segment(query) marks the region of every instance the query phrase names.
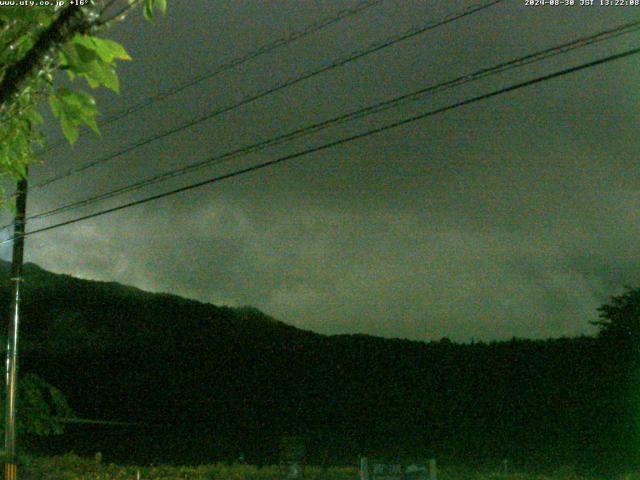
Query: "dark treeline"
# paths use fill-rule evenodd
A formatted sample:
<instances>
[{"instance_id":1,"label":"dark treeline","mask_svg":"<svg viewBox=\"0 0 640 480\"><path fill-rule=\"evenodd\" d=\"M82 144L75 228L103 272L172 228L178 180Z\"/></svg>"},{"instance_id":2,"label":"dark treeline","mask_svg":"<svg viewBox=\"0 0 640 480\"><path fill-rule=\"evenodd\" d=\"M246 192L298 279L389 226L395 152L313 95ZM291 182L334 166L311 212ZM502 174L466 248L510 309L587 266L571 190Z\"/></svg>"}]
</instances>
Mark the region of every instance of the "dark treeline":
<instances>
[{"instance_id":1,"label":"dark treeline","mask_svg":"<svg viewBox=\"0 0 640 480\"><path fill-rule=\"evenodd\" d=\"M27 264L21 344L21 373L33 372L63 390L78 417L138 422L130 426L71 426L60 439L32 440L31 447L45 451L72 449L85 455L101 450L109 461L191 463L237 458L242 452L250 463L269 463L277 460L279 437L288 433L306 436L309 463L354 463L359 454L412 459L434 456L444 463L495 466L503 459L524 467L551 468L569 464L584 470L608 470L633 466L638 462L637 395L636 336L605 326L599 338L588 337L464 344L444 340L430 343L384 339L364 335L324 336L293 328L252 309L218 307L163 294L151 294L117 284L87 281L50 273ZM0 308L7 312L10 290L0 290Z\"/></svg>"}]
</instances>

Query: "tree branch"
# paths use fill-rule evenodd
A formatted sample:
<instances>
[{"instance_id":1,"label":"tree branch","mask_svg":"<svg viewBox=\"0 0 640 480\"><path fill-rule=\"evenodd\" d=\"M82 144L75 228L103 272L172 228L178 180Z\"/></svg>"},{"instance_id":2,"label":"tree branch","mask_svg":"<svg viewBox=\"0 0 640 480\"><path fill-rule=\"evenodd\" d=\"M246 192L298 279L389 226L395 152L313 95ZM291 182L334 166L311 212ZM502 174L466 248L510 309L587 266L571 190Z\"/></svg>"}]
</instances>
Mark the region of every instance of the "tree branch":
<instances>
[{"instance_id":1,"label":"tree branch","mask_svg":"<svg viewBox=\"0 0 640 480\"><path fill-rule=\"evenodd\" d=\"M63 10L55 21L41 34L32 48L28 51L24 57L14 64L6 69L5 74L0 83L0 112L6 110L14 95L18 93L22 85L27 79L33 70L41 66L45 57L50 50L63 43L73 34L77 31L72 23L77 14L83 15L81 9L70 5Z\"/></svg>"},{"instance_id":2,"label":"tree branch","mask_svg":"<svg viewBox=\"0 0 640 480\"><path fill-rule=\"evenodd\" d=\"M132 0L132 1L115 13L111 14L110 18L102 18L102 17L106 10L106 6L103 10L101 14L101 19L97 23L97 27L101 28L110 26L113 22L123 20L129 12L131 10L139 4L143 0Z\"/></svg>"}]
</instances>

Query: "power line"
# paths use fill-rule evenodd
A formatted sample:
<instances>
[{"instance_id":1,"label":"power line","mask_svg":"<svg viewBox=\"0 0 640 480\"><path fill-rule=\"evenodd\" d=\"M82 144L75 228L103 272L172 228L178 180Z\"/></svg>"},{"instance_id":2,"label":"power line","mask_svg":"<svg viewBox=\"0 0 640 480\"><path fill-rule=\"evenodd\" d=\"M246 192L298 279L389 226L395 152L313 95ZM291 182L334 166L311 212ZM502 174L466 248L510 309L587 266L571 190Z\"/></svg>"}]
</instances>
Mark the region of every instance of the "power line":
<instances>
[{"instance_id":1,"label":"power line","mask_svg":"<svg viewBox=\"0 0 640 480\"><path fill-rule=\"evenodd\" d=\"M640 53L640 48L636 48L616 54L522 82L440 108L422 113L396 122L372 129L331 142L248 167L172 190L120 205L35 230L24 234L24 237L47 231L135 206L207 185L255 171L280 163L324 150L418 121L438 114L519 89L599 65ZM15 240L17 236L1 241L1 245Z\"/></svg>"},{"instance_id":2,"label":"power line","mask_svg":"<svg viewBox=\"0 0 640 480\"><path fill-rule=\"evenodd\" d=\"M446 91L464 84L547 59L566 52L640 30L640 21L631 22L588 36L584 36L562 44L520 57L468 74L463 75L451 80L417 90L376 104L289 132L285 134L203 160L199 162L153 176L113 190L29 216L26 220L41 219L140 189L147 186L230 160L235 157L252 153L314 133L323 129L390 109L411 101L416 101L430 95Z\"/></svg>"},{"instance_id":3,"label":"power line","mask_svg":"<svg viewBox=\"0 0 640 480\"><path fill-rule=\"evenodd\" d=\"M134 143L116 152L71 169L42 182L32 185L32 189L40 188L118 157L158 140L191 127L221 114L225 113L294 85L331 70L345 65L366 56L439 27L486 9L505 0L491 0L482 4L469 7L460 12L451 14L436 22L430 22L422 26L412 28L406 33L388 38L383 41L372 45L361 51L356 52L322 67L308 71L259 93L251 95L233 104L219 108L182 124Z\"/></svg>"},{"instance_id":4,"label":"power line","mask_svg":"<svg viewBox=\"0 0 640 480\"><path fill-rule=\"evenodd\" d=\"M171 87L148 97L130 106L116 112L99 122L99 126L105 126L152 105L156 102L163 100L201 82L212 78L226 71L237 67L254 59L283 47L309 35L315 33L339 22L344 19L357 14L382 3L387 0L372 0L362 2L352 8L344 9L340 11L335 15L318 23L312 24L300 30L261 46L243 56L237 57L219 65L211 71L195 76ZM39 156L66 143L63 139L38 152Z\"/></svg>"}]
</instances>

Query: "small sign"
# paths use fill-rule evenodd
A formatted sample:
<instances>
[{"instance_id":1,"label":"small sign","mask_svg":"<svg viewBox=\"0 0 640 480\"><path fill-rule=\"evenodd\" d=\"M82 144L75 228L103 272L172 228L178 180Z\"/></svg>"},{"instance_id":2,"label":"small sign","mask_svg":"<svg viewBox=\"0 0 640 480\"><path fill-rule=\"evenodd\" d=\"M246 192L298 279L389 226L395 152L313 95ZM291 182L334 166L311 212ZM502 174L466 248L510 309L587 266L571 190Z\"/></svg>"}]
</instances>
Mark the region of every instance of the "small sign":
<instances>
[{"instance_id":1,"label":"small sign","mask_svg":"<svg viewBox=\"0 0 640 480\"><path fill-rule=\"evenodd\" d=\"M362 457L360 461L360 480L437 480L436 464L435 459L430 459L428 465L416 463L407 465L396 463L369 462L366 457Z\"/></svg>"},{"instance_id":2,"label":"small sign","mask_svg":"<svg viewBox=\"0 0 640 480\"><path fill-rule=\"evenodd\" d=\"M419 464L414 464L407 466L404 470L404 480L429 480L429 473L428 469L425 465Z\"/></svg>"},{"instance_id":3,"label":"small sign","mask_svg":"<svg viewBox=\"0 0 640 480\"><path fill-rule=\"evenodd\" d=\"M371 467L371 480L403 480L403 470L401 464L390 464L374 463Z\"/></svg>"}]
</instances>

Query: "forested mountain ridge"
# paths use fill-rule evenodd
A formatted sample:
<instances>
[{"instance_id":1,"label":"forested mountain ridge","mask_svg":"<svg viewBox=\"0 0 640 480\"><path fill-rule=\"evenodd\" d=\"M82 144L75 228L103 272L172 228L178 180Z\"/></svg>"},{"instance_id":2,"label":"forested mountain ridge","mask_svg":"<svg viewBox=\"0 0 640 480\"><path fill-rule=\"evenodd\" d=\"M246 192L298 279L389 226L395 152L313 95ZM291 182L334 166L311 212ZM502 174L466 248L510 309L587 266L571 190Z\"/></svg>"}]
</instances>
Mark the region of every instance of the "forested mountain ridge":
<instances>
[{"instance_id":1,"label":"forested mountain ridge","mask_svg":"<svg viewBox=\"0 0 640 480\"><path fill-rule=\"evenodd\" d=\"M429 343L355 335L325 336L294 328L251 308L218 307L166 294L155 294L113 283L91 281L50 273L32 264L26 264L21 333L21 372L35 372L62 390L79 416L137 422L145 428L130 433L114 455L138 455L133 460L205 461L244 453L256 461L272 461L277 454L277 438L284 434L303 434L313 446L310 460L328 462L349 462L362 453L420 457L428 454L459 463L492 462L507 458L514 462L559 465L611 466L635 462L636 427L629 416L635 406L624 368L613 360L612 345L591 337L464 344L442 341ZM6 280L0 290L0 308L8 312L9 288ZM95 449L104 431L92 431L89 449ZM156 434L163 440L151 448L143 442ZM7 279L8 264L2 263L0 271Z\"/></svg>"}]
</instances>

